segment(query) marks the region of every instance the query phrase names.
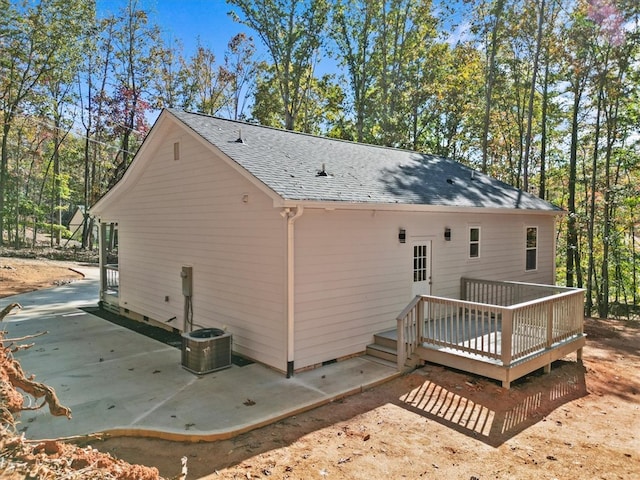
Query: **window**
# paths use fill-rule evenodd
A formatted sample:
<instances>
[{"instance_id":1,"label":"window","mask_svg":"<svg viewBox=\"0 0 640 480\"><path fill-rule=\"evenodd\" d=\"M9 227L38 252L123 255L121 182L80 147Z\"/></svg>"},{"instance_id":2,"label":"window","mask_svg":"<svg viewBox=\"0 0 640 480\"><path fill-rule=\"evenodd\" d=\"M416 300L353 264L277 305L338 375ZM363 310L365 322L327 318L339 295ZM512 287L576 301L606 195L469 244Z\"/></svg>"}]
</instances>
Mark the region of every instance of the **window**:
<instances>
[{"instance_id":1,"label":"window","mask_svg":"<svg viewBox=\"0 0 640 480\"><path fill-rule=\"evenodd\" d=\"M538 227L526 227L526 270L528 271L537 269L537 237Z\"/></svg>"},{"instance_id":2,"label":"window","mask_svg":"<svg viewBox=\"0 0 640 480\"><path fill-rule=\"evenodd\" d=\"M469 258L476 258L480 257L480 227L469 227Z\"/></svg>"},{"instance_id":3,"label":"window","mask_svg":"<svg viewBox=\"0 0 640 480\"><path fill-rule=\"evenodd\" d=\"M414 282L422 282L427 280L427 245L415 245L414 247L413 264Z\"/></svg>"}]
</instances>

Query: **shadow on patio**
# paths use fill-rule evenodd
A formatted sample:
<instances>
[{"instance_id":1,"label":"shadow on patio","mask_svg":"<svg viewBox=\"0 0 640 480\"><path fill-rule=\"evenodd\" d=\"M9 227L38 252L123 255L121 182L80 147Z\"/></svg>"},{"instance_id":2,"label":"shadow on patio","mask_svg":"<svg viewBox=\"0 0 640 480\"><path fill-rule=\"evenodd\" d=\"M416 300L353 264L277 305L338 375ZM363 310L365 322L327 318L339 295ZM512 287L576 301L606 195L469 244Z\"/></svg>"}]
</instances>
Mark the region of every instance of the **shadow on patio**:
<instances>
[{"instance_id":1,"label":"shadow on patio","mask_svg":"<svg viewBox=\"0 0 640 480\"><path fill-rule=\"evenodd\" d=\"M542 375L540 370L514 383L513 391L501 389L496 383L481 377L469 376L462 373L452 376L462 380L455 385L448 382L439 381L439 377L452 378L451 376L438 374L445 371L440 367L427 365L423 374L427 377L423 383L399 398L396 404L428 419L439 423L491 446L497 447L524 430L540 421L545 421L545 417L562 405L587 395L585 379L585 369L581 362L560 360L553 363L552 374Z\"/></svg>"}]
</instances>

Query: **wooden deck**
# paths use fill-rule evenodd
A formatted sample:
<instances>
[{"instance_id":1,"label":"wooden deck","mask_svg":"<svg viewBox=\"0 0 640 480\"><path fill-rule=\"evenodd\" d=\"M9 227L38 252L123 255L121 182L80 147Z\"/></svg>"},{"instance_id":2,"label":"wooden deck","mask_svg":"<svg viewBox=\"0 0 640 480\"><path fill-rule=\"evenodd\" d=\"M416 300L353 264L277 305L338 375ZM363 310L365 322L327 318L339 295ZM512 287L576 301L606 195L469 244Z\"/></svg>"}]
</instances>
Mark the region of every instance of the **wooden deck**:
<instances>
[{"instance_id":1,"label":"wooden deck","mask_svg":"<svg viewBox=\"0 0 640 480\"><path fill-rule=\"evenodd\" d=\"M505 388L509 388L511 382L539 368L549 371L552 362L575 351L579 360L586 340L583 331L583 290L543 285L461 279L461 300L430 296L417 296L400 315L396 332L398 343L398 367L404 369L408 361L420 359L500 380Z\"/></svg>"}]
</instances>

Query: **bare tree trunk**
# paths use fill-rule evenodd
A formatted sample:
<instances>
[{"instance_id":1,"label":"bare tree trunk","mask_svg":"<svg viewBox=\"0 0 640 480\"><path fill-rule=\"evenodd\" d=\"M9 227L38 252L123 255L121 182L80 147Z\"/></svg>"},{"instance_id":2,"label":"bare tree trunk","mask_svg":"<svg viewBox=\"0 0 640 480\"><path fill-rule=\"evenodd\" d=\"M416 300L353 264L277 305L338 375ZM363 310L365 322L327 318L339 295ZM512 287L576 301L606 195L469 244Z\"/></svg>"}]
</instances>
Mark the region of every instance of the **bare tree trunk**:
<instances>
[{"instance_id":1,"label":"bare tree trunk","mask_svg":"<svg viewBox=\"0 0 640 480\"><path fill-rule=\"evenodd\" d=\"M567 223L566 256L566 285L570 287L575 286L577 281L577 286L581 287L581 279L580 258L577 229L576 192L577 164L578 134L578 118L582 89L583 79L577 77L574 81L574 99L572 113L571 140L570 151L568 191L568 207L569 213Z\"/></svg>"},{"instance_id":2,"label":"bare tree trunk","mask_svg":"<svg viewBox=\"0 0 640 480\"><path fill-rule=\"evenodd\" d=\"M6 117L3 122L2 143L0 155L0 246L4 246L5 215L4 217L5 199L7 190L8 172L8 138L11 127L10 118Z\"/></svg>"},{"instance_id":3,"label":"bare tree trunk","mask_svg":"<svg viewBox=\"0 0 640 480\"><path fill-rule=\"evenodd\" d=\"M540 165L539 197L545 199L546 199L546 176L547 160L546 155L547 151L547 128L548 104L549 65L548 57L545 66L545 70L543 84L543 90L541 114L541 130Z\"/></svg>"},{"instance_id":4,"label":"bare tree trunk","mask_svg":"<svg viewBox=\"0 0 640 480\"><path fill-rule=\"evenodd\" d=\"M485 107L483 121L482 150L482 172L486 174L488 166L488 142L492 96L495 78L495 60L498 48L498 33L500 28L505 0L497 0L494 11L495 22L491 34L491 39L490 52L487 73L485 93Z\"/></svg>"},{"instance_id":5,"label":"bare tree trunk","mask_svg":"<svg viewBox=\"0 0 640 480\"><path fill-rule=\"evenodd\" d=\"M588 259L587 288L585 302L585 311L589 316L593 309L593 299L594 289L595 261L593 247L594 247L595 225L595 219L596 207L595 202L597 182L597 166L600 130L600 123L602 104L602 81L600 81L600 86L597 93L597 103L593 153L592 158L592 167L590 187L589 206L588 239Z\"/></svg>"},{"instance_id":6,"label":"bare tree trunk","mask_svg":"<svg viewBox=\"0 0 640 480\"><path fill-rule=\"evenodd\" d=\"M529 191L529 162L530 157L533 116L533 108L540 52L543 36L544 13L545 5L545 0L540 0L540 6L536 44L531 80L531 84L529 93L527 119L527 125L525 139L525 149L523 163L523 190Z\"/></svg>"}]
</instances>

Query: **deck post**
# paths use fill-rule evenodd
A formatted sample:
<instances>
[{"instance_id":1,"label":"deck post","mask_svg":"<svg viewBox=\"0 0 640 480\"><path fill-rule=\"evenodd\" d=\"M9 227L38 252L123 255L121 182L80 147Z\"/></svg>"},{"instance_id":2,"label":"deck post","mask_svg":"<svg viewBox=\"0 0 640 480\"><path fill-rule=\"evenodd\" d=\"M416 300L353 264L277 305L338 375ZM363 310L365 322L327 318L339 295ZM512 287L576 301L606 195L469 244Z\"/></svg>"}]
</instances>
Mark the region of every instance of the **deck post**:
<instances>
[{"instance_id":1,"label":"deck post","mask_svg":"<svg viewBox=\"0 0 640 480\"><path fill-rule=\"evenodd\" d=\"M461 277L460 282L460 299L463 301L467 301L466 288L467 281L465 277Z\"/></svg>"},{"instance_id":2,"label":"deck post","mask_svg":"<svg viewBox=\"0 0 640 480\"><path fill-rule=\"evenodd\" d=\"M414 349L423 342L424 329L425 319L425 305L426 299L422 295L417 305L416 328L416 335Z\"/></svg>"},{"instance_id":3,"label":"deck post","mask_svg":"<svg viewBox=\"0 0 640 480\"><path fill-rule=\"evenodd\" d=\"M546 329L547 327L546 338L546 348L550 349L553 343L553 331L555 319L554 318L554 302L549 302L547 306L546 317L547 315ZM551 369L551 362L546 364L543 369L544 373L550 373Z\"/></svg>"},{"instance_id":4,"label":"deck post","mask_svg":"<svg viewBox=\"0 0 640 480\"><path fill-rule=\"evenodd\" d=\"M403 371L406 360L406 348L404 323L405 319L403 318L398 318L397 321L397 367L399 371Z\"/></svg>"},{"instance_id":5,"label":"deck post","mask_svg":"<svg viewBox=\"0 0 640 480\"><path fill-rule=\"evenodd\" d=\"M512 350L513 346L512 343L513 321L513 310L509 308L503 309L502 322L501 345L501 360L504 368L510 366L513 354Z\"/></svg>"}]
</instances>

